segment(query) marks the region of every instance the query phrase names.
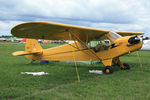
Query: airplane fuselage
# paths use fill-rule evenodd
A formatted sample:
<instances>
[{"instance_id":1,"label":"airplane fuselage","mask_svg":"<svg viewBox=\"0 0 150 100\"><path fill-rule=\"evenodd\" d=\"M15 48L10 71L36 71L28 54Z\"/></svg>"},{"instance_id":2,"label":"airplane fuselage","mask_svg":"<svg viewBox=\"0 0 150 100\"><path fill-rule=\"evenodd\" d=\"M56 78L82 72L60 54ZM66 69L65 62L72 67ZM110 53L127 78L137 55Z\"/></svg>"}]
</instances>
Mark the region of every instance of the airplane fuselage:
<instances>
[{"instance_id":1,"label":"airplane fuselage","mask_svg":"<svg viewBox=\"0 0 150 100\"><path fill-rule=\"evenodd\" d=\"M115 58L120 56L137 50L141 48L142 46L142 41L136 44L130 45L128 41L132 36L124 36L126 37L121 37L114 41L114 45L110 45L107 50L101 50L97 52L95 52L91 47L90 49L94 51L96 55L93 55L93 54L89 49L82 46L81 43L77 42L76 43L68 44L52 48L46 49L43 50L42 53L33 55L26 55L27 58L33 60L37 60L60 61L87 61L91 60L98 61L100 60L103 61Z\"/></svg>"}]
</instances>

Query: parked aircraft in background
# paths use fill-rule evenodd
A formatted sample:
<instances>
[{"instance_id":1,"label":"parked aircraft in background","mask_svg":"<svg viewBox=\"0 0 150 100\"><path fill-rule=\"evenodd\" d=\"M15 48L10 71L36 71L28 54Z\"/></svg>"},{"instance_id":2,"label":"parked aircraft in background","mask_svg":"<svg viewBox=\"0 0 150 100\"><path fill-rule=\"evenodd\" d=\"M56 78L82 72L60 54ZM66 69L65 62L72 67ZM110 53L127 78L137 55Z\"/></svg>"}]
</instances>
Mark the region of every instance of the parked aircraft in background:
<instances>
[{"instance_id":1,"label":"parked aircraft in background","mask_svg":"<svg viewBox=\"0 0 150 100\"><path fill-rule=\"evenodd\" d=\"M143 43L141 50L150 50L150 40L144 40Z\"/></svg>"},{"instance_id":2,"label":"parked aircraft in background","mask_svg":"<svg viewBox=\"0 0 150 100\"><path fill-rule=\"evenodd\" d=\"M0 38L0 41L6 41L8 40L4 38Z\"/></svg>"}]
</instances>

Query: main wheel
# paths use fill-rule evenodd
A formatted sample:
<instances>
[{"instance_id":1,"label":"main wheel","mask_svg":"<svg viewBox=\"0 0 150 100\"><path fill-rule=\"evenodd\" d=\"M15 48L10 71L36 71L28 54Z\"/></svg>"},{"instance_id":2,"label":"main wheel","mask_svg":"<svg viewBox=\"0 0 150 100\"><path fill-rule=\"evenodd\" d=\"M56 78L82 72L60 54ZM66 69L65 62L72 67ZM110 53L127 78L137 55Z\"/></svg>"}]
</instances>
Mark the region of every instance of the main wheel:
<instances>
[{"instance_id":1,"label":"main wheel","mask_svg":"<svg viewBox=\"0 0 150 100\"><path fill-rule=\"evenodd\" d=\"M121 67L122 70L129 70L130 68L130 66L128 64L124 63L123 64L125 68L123 68Z\"/></svg>"},{"instance_id":2,"label":"main wheel","mask_svg":"<svg viewBox=\"0 0 150 100\"><path fill-rule=\"evenodd\" d=\"M110 74L113 73L113 68L110 66L106 66L104 70L102 71L106 74Z\"/></svg>"}]
</instances>

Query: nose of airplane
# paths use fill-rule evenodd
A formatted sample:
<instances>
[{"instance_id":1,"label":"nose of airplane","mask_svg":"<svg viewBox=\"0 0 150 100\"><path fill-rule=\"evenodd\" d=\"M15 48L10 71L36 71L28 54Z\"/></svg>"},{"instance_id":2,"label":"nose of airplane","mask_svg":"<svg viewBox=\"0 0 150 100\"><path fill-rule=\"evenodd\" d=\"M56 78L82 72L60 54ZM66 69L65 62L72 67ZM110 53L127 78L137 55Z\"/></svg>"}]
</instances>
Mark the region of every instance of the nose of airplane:
<instances>
[{"instance_id":1,"label":"nose of airplane","mask_svg":"<svg viewBox=\"0 0 150 100\"><path fill-rule=\"evenodd\" d=\"M140 38L136 36L132 37L130 37L128 41L131 45L138 44L140 42Z\"/></svg>"}]
</instances>

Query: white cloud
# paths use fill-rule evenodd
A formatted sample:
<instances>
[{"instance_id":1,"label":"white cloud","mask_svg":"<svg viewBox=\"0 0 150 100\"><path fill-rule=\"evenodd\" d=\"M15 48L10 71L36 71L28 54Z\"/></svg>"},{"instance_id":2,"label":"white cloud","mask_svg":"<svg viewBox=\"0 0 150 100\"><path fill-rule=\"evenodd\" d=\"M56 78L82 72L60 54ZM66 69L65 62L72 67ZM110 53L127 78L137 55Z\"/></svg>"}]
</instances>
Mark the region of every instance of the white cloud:
<instances>
[{"instance_id":1,"label":"white cloud","mask_svg":"<svg viewBox=\"0 0 150 100\"><path fill-rule=\"evenodd\" d=\"M5 21L6 22L0 21L0 35L10 35L9 31L16 25L22 23L22 21L7 21L9 22Z\"/></svg>"},{"instance_id":2,"label":"white cloud","mask_svg":"<svg viewBox=\"0 0 150 100\"><path fill-rule=\"evenodd\" d=\"M150 7L150 1L148 0L123 0L125 1L119 0L62 0L10 0L1 0L0 3L0 11L1 15L0 20L0 30L3 34L5 32L9 33L12 26L16 25L16 23L30 21L41 21L39 20L48 21L52 21L70 24L72 24L91 27L95 27L113 30L135 31L141 31L148 32L150 29L150 13L149 15Z\"/></svg>"},{"instance_id":3,"label":"white cloud","mask_svg":"<svg viewBox=\"0 0 150 100\"><path fill-rule=\"evenodd\" d=\"M118 24L104 23L94 23L90 25L92 26L91 27L101 28L105 29L114 30L126 31L124 30L129 31L141 31L141 33L144 28L143 26L136 24Z\"/></svg>"}]
</instances>

